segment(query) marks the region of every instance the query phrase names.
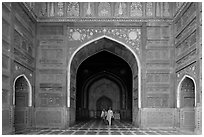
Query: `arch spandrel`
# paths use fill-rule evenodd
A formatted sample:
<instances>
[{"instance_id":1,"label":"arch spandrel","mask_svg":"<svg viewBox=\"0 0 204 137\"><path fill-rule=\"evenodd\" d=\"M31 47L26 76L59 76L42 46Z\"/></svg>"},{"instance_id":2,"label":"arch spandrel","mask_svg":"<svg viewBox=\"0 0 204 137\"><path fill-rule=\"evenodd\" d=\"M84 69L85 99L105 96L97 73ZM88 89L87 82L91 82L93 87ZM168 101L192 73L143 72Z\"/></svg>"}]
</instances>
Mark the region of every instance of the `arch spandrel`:
<instances>
[{"instance_id":1,"label":"arch spandrel","mask_svg":"<svg viewBox=\"0 0 204 137\"><path fill-rule=\"evenodd\" d=\"M73 59L71 63L72 67L74 63L74 69L76 70L81 63L89 57L95 54L105 50L115 55L116 55L124 60L132 67L137 67L134 62L135 58L131 51L133 50L127 50L127 47L120 45L123 45L123 43L120 43L120 42L113 39L109 39L111 38L104 36L92 42L87 44L78 51L77 49L75 52L75 56L78 56L78 58ZM106 40L104 43L104 39L106 39L109 41L107 44ZM72 56L74 54L73 52ZM75 65L78 64L78 66ZM112 43L114 42L115 44ZM136 54L138 55L137 52ZM76 52L77 51L79 52Z\"/></svg>"},{"instance_id":2,"label":"arch spandrel","mask_svg":"<svg viewBox=\"0 0 204 137\"><path fill-rule=\"evenodd\" d=\"M67 37L68 43L75 45L80 45L89 44L92 42L105 37L113 40L124 45L124 44L126 45L133 50L136 54L140 54L141 38L141 27L137 26L139 27L129 28L119 27L115 28L101 27L87 28L83 28L67 27ZM71 47L69 51L70 57L76 48L75 47Z\"/></svg>"}]
</instances>

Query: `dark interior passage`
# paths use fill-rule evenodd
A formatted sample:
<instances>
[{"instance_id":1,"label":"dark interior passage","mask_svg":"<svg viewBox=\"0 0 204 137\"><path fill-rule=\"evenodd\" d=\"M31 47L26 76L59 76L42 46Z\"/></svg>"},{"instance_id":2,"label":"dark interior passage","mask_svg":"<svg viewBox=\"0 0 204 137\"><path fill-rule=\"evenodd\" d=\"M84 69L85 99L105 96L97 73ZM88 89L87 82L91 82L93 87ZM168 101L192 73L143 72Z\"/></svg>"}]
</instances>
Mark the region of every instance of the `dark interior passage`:
<instances>
[{"instance_id":1,"label":"dark interior passage","mask_svg":"<svg viewBox=\"0 0 204 137\"><path fill-rule=\"evenodd\" d=\"M76 120L80 120L90 118L100 118L100 113L103 108L107 109L111 106L115 114L119 119L131 120L132 116L132 72L127 62L126 62L121 58L109 52L104 50L88 58L83 62L78 69L77 73L76 104Z\"/></svg>"},{"instance_id":2,"label":"dark interior passage","mask_svg":"<svg viewBox=\"0 0 204 137\"><path fill-rule=\"evenodd\" d=\"M195 86L193 80L187 77L182 81L181 86L181 97L180 102L181 100L181 105L182 109L184 107L191 107L191 108L195 106Z\"/></svg>"},{"instance_id":3,"label":"dark interior passage","mask_svg":"<svg viewBox=\"0 0 204 137\"><path fill-rule=\"evenodd\" d=\"M21 130L27 127L26 113L28 105L28 101L29 87L28 83L24 77L22 76L21 76L16 80L15 85L15 104L14 121L14 125L15 131Z\"/></svg>"}]
</instances>

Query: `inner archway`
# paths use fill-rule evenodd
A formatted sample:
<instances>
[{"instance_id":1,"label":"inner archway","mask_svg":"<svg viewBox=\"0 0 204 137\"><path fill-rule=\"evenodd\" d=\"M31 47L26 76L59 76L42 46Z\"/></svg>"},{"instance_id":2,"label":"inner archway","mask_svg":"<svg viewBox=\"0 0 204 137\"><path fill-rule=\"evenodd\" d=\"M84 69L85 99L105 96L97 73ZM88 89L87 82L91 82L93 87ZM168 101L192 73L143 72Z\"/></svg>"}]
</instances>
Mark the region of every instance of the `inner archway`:
<instances>
[{"instance_id":1,"label":"inner archway","mask_svg":"<svg viewBox=\"0 0 204 137\"><path fill-rule=\"evenodd\" d=\"M180 108L184 108L188 107L192 108L196 106L196 85L194 80L191 76L185 75L181 80L178 85L177 94L177 107Z\"/></svg>"},{"instance_id":2,"label":"inner archway","mask_svg":"<svg viewBox=\"0 0 204 137\"><path fill-rule=\"evenodd\" d=\"M182 81L181 86L181 90L180 88L181 92L181 97L180 95L181 99L180 97L181 102L180 107L195 107L195 86L193 80L187 77Z\"/></svg>"},{"instance_id":3,"label":"inner archway","mask_svg":"<svg viewBox=\"0 0 204 137\"><path fill-rule=\"evenodd\" d=\"M138 92L138 90L140 91L140 85L141 81L140 78L141 76L139 67L138 62L138 58L136 54L127 46L108 38L103 38L93 41L93 42L86 45L81 48L74 53L70 63L71 63L69 68L68 75L68 79L70 83L68 83L68 96L68 107L70 107L70 123L74 123L74 122L78 116L78 111L82 110L83 115L89 115L89 110L84 110L83 109L82 107L78 107L78 101L79 94L83 93L83 90L79 88L79 83L77 83L77 80L79 72L81 66L83 66L82 64L91 58L100 60L99 58L94 58L94 56L100 55L101 60L106 60L105 61L105 63L101 63L96 65L97 61L92 61L95 63L95 67L91 66L93 70L97 70L97 74L98 73L100 72L98 70L105 67L101 67L99 64L103 64L102 65L106 64L106 68L109 66L116 64L119 65L123 62L126 63L131 73L126 73L131 75L127 77L131 80L127 83L131 83L131 85L129 89L127 87L123 88L127 90L126 94L124 94L126 101L124 101L127 106L130 107L128 110L124 110L124 114L121 110L121 115L125 115L124 117L132 119L132 122L137 125L136 122L138 120L137 116L138 112L138 108L141 107L140 104L140 92ZM123 70L119 67L114 67L118 69L112 69L112 72L105 70L101 70L101 72L105 72L112 73L116 71L121 74L124 74L128 71L124 70ZM81 78L80 77L80 81L85 78L87 79L84 74L89 72L87 68L83 69L83 74ZM119 78L116 75L115 79L121 80L126 82L127 81L122 78L117 79ZM117 58L121 61L118 62L113 58ZM109 58L106 54L110 54ZM124 98L120 94L120 98ZM91 72L96 75L96 72ZM109 63L107 66L107 62L109 62Z\"/></svg>"},{"instance_id":4,"label":"inner archway","mask_svg":"<svg viewBox=\"0 0 204 137\"><path fill-rule=\"evenodd\" d=\"M14 125L15 131L21 130L27 128L29 125L29 121L27 120L29 116L27 114L29 110L28 110L29 108L32 104L32 98L31 100L32 95L31 86L29 82L29 81L25 75L19 75L14 81L14 86L13 84L14 92L14 98L13 102L15 106L14 113Z\"/></svg>"},{"instance_id":5,"label":"inner archway","mask_svg":"<svg viewBox=\"0 0 204 137\"><path fill-rule=\"evenodd\" d=\"M181 79L181 80L178 85L177 100L177 107L179 108L180 114L180 128L183 129L194 130L195 128L195 115L196 97L196 85L194 80L193 77L186 75Z\"/></svg>"},{"instance_id":6,"label":"inner archway","mask_svg":"<svg viewBox=\"0 0 204 137\"><path fill-rule=\"evenodd\" d=\"M100 117L101 112L103 109L108 110L109 106L110 107L112 108L112 104L113 104L111 99L105 96L100 97L98 100L97 98L96 105L96 110L97 114L96 112L97 115L95 116Z\"/></svg>"}]
</instances>

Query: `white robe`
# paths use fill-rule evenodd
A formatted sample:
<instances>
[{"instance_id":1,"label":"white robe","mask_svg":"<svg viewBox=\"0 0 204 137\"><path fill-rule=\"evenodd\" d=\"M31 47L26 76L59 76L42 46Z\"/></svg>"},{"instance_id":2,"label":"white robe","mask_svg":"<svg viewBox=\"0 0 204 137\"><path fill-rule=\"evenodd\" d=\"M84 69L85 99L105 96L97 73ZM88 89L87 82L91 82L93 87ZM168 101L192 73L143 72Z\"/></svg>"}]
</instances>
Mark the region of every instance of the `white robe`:
<instances>
[{"instance_id":1,"label":"white robe","mask_svg":"<svg viewBox=\"0 0 204 137\"><path fill-rule=\"evenodd\" d=\"M108 110L106 120L110 121L109 122L109 125L111 125L111 119L113 116L113 111L112 110Z\"/></svg>"}]
</instances>

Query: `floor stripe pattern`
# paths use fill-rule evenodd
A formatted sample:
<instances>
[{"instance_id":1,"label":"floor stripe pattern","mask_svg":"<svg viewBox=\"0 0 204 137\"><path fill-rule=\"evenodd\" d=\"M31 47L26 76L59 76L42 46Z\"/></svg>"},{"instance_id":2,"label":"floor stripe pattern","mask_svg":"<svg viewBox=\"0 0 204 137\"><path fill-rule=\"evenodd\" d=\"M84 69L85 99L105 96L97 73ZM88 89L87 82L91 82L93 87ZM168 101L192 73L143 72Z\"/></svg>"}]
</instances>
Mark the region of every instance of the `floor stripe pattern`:
<instances>
[{"instance_id":1,"label":"floor stripe pattern","mask_svg":"<svg viewBox=\"0 0 204 137\"><path fill-rule=\"evenodd\" d=\"M12 134L34 135L192 135L195 133L191 132L183 131L171 128L161 129L157 129L149 128L143 129L134 127L130 122L122 121L115 121L114 120L113 125L109 126L104 124L102 120L91 120L87 121L76 122L76 124L71 127L70 127L67 129L51 129L47 128L33 129L28 129L21 131L19 131Z\"/></svg>"}]
</instances>

